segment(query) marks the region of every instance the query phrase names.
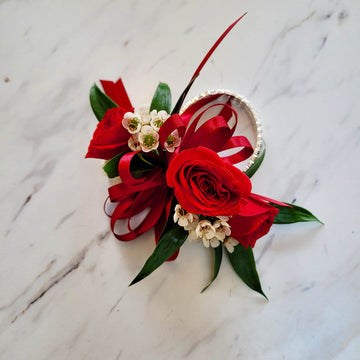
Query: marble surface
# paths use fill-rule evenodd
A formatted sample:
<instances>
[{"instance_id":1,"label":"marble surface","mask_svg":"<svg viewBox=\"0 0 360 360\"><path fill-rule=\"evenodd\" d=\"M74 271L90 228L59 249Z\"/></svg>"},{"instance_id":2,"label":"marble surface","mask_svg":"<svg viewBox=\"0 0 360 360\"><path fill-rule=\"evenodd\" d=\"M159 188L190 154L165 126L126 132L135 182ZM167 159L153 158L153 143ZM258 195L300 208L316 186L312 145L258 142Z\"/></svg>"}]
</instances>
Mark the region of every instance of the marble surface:
<instances>
[{"instance_id":1,"label":"marble surface","mask_svg":"<svg viewBox=\"0 0 360 360\"><path fill-rule=\"evenodd\" d=\"M37 359L291 359L358 359L360 348L360 241L359 181L360 129L359 125L360 47L360 4L358 0L255 1L119 1L1 0L0 5L0 166L1 176L0 199L0 358L6 360ZM232 21L245 11L249 13L223 42L191 89L189 97L211 88L227 88L245 96L253 105L262 119L268 151L265 161L252 181L255 192L304 206L314 212L326 225L300 224L273 227L254 249L261 281L269 302L247 288L237 277L226 258L215 283L204 294L199 292L209 279L211 255L201 244L185 243L176 262L165 264L147 279L132 287L127 287L155 246L152 231L131 243L120 243L109 233L109 222L102 209L107 190L107 179L102 175L100 161L83 159L96 123L87 99L93 81L122 77L134 105L148 104L159 81L168 82L176 99L213 42Z\"/></svg>"}]
</instances>

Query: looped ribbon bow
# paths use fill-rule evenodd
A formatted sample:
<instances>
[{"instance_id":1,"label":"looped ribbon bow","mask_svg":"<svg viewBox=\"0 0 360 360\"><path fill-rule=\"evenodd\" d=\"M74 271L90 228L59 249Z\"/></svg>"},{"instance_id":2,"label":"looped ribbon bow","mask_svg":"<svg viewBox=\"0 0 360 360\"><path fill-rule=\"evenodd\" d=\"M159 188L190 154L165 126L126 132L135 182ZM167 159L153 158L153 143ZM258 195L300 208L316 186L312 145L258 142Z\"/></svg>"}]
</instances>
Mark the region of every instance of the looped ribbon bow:
<instances>
[{"instance_id":1,"label":"looped ribbon bow","mask_svg":"<svg viewBox=\"0 0 360 360\"><path fill-rule=\"evenodd\" d=\"M181 115L175 114L170 117L159 130L160 145L163 146L166 139L173 131L178 130L179 136L183 138L180 146L177 150L174 155L183 150L199 146L206 147L216 152L220 152L237 148L241 148L237 153L227 156L222 156L222 159L232 164L236 164L245 160L251 156L253 152L252 146L245 136L233 136L238 123L238 115L234 108L230 106L231 98L228 99L227 103L217 103L210 105L213 101L222 96L222 94L216 94L205 97L194 103L185 110ZM218 115L209 118L208 114L216 108L220 108ZM229 123L234 115L234 124L230 127ZM193 121L190 120L200 111Z\"/></svg>"}]
</instances>

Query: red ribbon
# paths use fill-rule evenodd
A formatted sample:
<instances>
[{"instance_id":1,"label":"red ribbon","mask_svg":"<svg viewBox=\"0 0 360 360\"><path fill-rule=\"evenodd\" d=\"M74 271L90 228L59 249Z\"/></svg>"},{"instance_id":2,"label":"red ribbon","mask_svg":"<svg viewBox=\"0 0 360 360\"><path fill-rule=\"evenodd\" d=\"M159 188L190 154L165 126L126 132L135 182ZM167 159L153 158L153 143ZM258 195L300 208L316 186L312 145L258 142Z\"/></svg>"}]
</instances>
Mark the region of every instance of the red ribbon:
<instances>
[{"instance_id":1,"label":"red ribbon","mask_svg":"<svg viewBox=\"0 0 360 360\"><path fill-rule=\"evenodd\" d=\"M280 206L287 207L292 207L291 205L278 201L274 199L263 196L258 194L252 193L250 195L251 198L265 202L270 203L272 203Z\"/></svg>"},{"instance_id":2,"label":"red ribbon","mask_svg":"<svg viewBox=\"0 0 360 360\"><path fill-rule=\"evenodd\" d=\"M134 109L131 103L127 93L120 77L116 83L112 81L104 80L100 80L100 81L105 92L118 106L122 107L127 111L128 111L132 112Z\"/></svg>"},{"instance_id":3,"label":"red ribbon","mask_svg":"<svg viewBox=\"0 0 360 360\"><path fill-rule=\"evenodd\" d=\"M210 57L222 41L226 36L232 29L247 13L245 13L240 17L228 27L225 31L219 38L212 47L206 55L196 70L190 82L194 80L200 73L200 72Z\"/></svg>"},{"instance_id":4,"label":"red ribbon","mask_svg":"<svg viewBox=\"0 0 360 360\"><path fill-rule=\"evenodd\" d=\"M163 172L159 169L155 169L151 174L143 178L137 180L132 183L122 183L112 186L108 189L110 202L119 202L111 216L111 229L115 236L120 240L125 241L129 241L134 239L143 233L149 230L156 225L162 214L168 202L166 180ZM127 219L128 232L124 234L116 234L115 229L116 220ZM131 221L135 216L141 214L145 209L149 209L148 213L141 222L141 223L132 229Z\"/></svg>"}]
</instances>

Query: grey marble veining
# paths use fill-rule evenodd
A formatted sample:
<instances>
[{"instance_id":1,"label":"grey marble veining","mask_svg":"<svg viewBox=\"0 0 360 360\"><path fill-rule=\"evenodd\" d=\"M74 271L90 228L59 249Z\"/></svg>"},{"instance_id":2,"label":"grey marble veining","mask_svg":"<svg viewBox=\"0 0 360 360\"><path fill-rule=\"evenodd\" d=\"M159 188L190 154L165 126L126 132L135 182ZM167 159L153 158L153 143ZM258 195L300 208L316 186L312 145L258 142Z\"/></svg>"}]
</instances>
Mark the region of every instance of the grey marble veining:
<instances>
[{"instance_id":1,"label":"grey marble veining","mask_svg":"<svg viewBox=\"0 0 360 360\"><path fill-rule=\"evenodd\" d=\"M0 217L0 359L209 359L357 359L360 349L359 174L360 137L358 96L360 84L360 3L355 0L289 2L284 0L266 1L151 1L40 1L0 0ZM199 293L210 277L211 255L201 244L185 243L176 262L165 264L147 279L132 287L127 287L154 247L153 233L149 232L133 242L121 244L109 232L109 222L102 209L108 183L101 170L101 161L83 159L96 122L88 102L89 89L95 80L122 78L134 105L148 104L159 81L168 82L176 99L206 52L226 27L246 10L249 14L236 26L213 55L190 91L188 99L208 89L227 88L247 98L261 117L268 151L264 163L253 179L254 192L307 207L324 222L325 226L313 224L274 225L269 234L259 241L254 251L261 280L269 302L252 292L238 279L225 259L217 279L204 294Z\"/></svg>"}]
</instances>

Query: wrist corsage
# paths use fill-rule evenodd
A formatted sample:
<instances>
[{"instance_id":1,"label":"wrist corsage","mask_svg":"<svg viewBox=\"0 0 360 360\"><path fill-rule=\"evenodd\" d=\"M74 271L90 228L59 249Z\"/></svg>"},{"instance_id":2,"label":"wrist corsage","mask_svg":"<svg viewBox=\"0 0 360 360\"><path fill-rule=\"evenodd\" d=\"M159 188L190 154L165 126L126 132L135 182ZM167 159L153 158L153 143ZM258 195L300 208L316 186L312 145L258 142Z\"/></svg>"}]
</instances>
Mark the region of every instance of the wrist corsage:
<instances>
[{"instance_id":1,"label":"wrist corsage","mask_svg":"<svg viewBox=\"0 0 360 360\"><path fill-rule=\"evenodd\" d=\"M192 84L211 55L223 39L245 14L229 27L216 42L202 61L171 111L171 93L168 85L162 82L158 85L150 106L135 109L132 105L121 79L115 83L111 81L101 81L104 93L95 85L91 88L90 97L91 106L99 122L91 140L86 157L105 159L104 172L114 181L108 190L109 196L105 203L105 212L110 218L110 226L115 237L123 241L130 241L154 227L156 247L131 285L141 281L167 260L175 260L185 240L199 242L214 251L214 264L211 281L203 290L207 288L218 275L224 248L236 273L250 288L264 295L257 272L252 249L259 238L267 234L272 224L283 224L304 221L320 221L307 210L298 206L277 201L255 193L250 180L264 159L265 149L261 125L247 101L230 91L216 90L205 92L183 107L184 100ZM239 125L246 117L255 131L256 135L251 144L248 138L238 133ZM241 171L237 165L244 164Z\"/></svg>"}]
</instances>

